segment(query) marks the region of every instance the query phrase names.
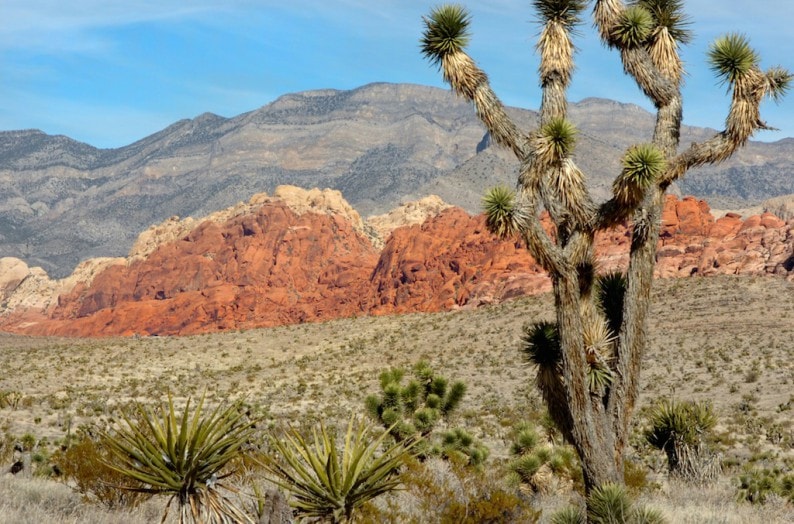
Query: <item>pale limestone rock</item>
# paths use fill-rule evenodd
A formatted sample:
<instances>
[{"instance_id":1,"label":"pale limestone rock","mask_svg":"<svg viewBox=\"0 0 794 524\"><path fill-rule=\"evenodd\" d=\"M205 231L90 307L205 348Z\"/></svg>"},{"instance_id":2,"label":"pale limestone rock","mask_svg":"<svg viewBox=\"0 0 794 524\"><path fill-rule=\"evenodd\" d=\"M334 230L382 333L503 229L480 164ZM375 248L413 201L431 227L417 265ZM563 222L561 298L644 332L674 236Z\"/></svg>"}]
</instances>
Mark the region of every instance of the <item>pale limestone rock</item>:
<instances>
[{"instance_id":1,"label":"pale limestone rock","mask_svg":"<svg viewBox=\"0 0 794 524\"><path fill-rule=\"evenodd\" d=\"M59 280L50 279L45 270L39 267L28 268L24 262L20 261L27 270L26 277L17 284L11 292L4 296L0 304L0 314L7 312L33 309L46 312L57 305L59 295L70 292L78 283L87 286L93 281L94 277L106 268L112 265L126 263L126 259L105 257L91 259L81 262L69 276ZM4 280L5 273L2 269L2 260L0 260L0 279ZM21 267L17 263L14 267Z\"/></svg>"},{"instance_id":2,"label":"pale limestone rock","mask_svg":"<svg viewBox=\"0 0 794 524\"><path fill-rule=\"evenodd\" d=\"M386 239L391 233L396 228L409 225L420 224L424 222L429 218L435 217L444 210L452 206L446 203L439 197L435 195L431 195L419 200L402 204L397 208L385 214L368 217L367 221L382 238Z\"/></svg>"},{"instance_id":3,"label":"pale limestone rock","mask_svg":"<svg viewBox=\"0 0 794 524\"><path fill-rule=\"evenodd\" d=\"M0 304L5 303L8 296L10 296L17 288L30 274L30 270L26 263L18 258L10 257L4 257L0 259Z\"/></svg>"}]
</instances>

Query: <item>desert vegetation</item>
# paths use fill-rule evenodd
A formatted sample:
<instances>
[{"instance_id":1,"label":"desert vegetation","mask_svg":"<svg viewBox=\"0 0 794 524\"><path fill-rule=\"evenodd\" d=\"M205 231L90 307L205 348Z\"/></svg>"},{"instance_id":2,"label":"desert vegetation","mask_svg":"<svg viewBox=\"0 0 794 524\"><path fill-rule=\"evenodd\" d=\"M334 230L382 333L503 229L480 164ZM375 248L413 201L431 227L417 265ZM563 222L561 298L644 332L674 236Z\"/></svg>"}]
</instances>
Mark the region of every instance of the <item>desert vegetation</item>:
<instances>
[{"instance_id":1,"label":"desert vegetation","mask_svg":"<svg viewBox=\"0 0 794 524\"><path fill-rule=\"evenodd\" d=\"M473 309L442 313L345 319L331 322L198 336L91 339L34 338L0 335L0 384L19 401L0 406L0 501L0 522L159 522L170 496L110 488L106 485L135 487L135 482L103 467L112 461L102 438L141 420L143 416L168 414L170 392L176 425L181 427L183 414L206 394L202 411L210 415L220 406L232 407L254 426L244 448L251 458L229 462L220 482L235 489L222 494L254 521L273 502L278 485L261 464L274 438L286 443L286 434L314 448L316 431L321 450L324 440L320 424L334 437L341 458L351 416L369 426L369 443L388 430L367 412L367 397L383 395L381 373L403 368L403 387L423 360L435 375L466 384L466 392L448 416L439 418L432 432L439 435L459 426L490 450L479 465L435 455L422 460L410 459L401 469L400 488L356 507L360 521L461 522L462 514L478 521L549 522L557 512L584 512L581 471L576 454L566 446L534 383L526 378L528 362L522 350L522 328L529 323L553 319L552 296L544 295ZM716 277L657 281L640 397L629 443L625 476L631 507L659 511L668 522L787 522L792 516L791 477L794 460L794 431L791 420L791 393L794 290L790 281L766 277ZM707 403L716 422L705 438L709 451L721 455L718 477L696 487L668 472L668 455L648 441L659 403L675 400ZM13 476L9 470L19 460L25 468ZM172 508L166 519L176 522L180 512ZM503 340L502 332L516 333L513 339ZM390 445L385 438L375 456Z\"/></svg>"},{"instance_id":2,"label":"desert vegetation","mask_svg":"<svg viewBox=\"0 0 794 524\"><path fill-rule=\"evenodd\" d=\"M624 455L640 385L639 374L646 345L649 304L665 192L692 168L722 162L741 148L756 131L768 128L759 115L761 101L768 97L779 101L787 91L793 75L779 65L762 71L759 57L745 37L732 32L713 41L707 59L717 78L728 87L731 100L724 130L705 141L678 151L683 117L682 82L685 72L678 50L692 37L682 0L597 0L593 6L593 21L603 43L619 57L624 71L656 108L656 124L652 137L628 147L621 160L622 168L612 182L612 196L605 202L596 202L587 186L587 175L577 166L574 154L577 130L568 117L567 91L574 73L575 53L574 36L590 3L582 0L535 0L533 4L541 29L536 48L540 57L538 79L542 94L537 128L521 130L491 87L488 76L468 53L470 16L464 7L450 3L434 8L426 18L421 44L424 56L438 67L455 94L470 102L492 141L513 153L520 163L515 192L498 186L483 197L487 226L498 236L519 239L552 279L556 315L553 322L543 321L528 329L525 350L537 369L537 381L552 416L568 442L575 447L581 461L589 514L595 490L624 482ZM617 278L599 274L594 247L595 234L627 221L631 223L630 263L625 275ZM553 233L543 228L541 209L554 224Z\"/></svg>"},{"instance_id":3,"label":"desert vegetation","mask_svg":"<svg viewBox=\"0 0 794 524\"><path fill-rule=\"evenodd\" d=\"M782 98L793 76L778 66L762 72L759 59L743 36L731 34L714 41L708 57L715 73L729 88L731 104L724 131L679 153L682 66L677 49L690 37L680 0L597 0L594 11L596 29L659 112L653 137L626 150L608 201L596 204L572 155L577 131L567 119L566 91L574 68L572 35L588 2L577 0L535 0L542 29L538 45L543 96L538 128L524 133L512 121L467 51L469 18L462 6L441 5L426 18L421 50L441 71L455 93L472 102L492 140L514 153L521 165L516 192L498 186L484 197L487 229L522 243L552 278L553 294L440 314L350 318L331 322L201 336L84 340L42 339L3 335L0 461L8 464L0 515L18 523L30 518L48 521L273 522L569 522L622 523L791 521L794 501L794 436L790 415L792 281L780 278L715 278L666 281L652 291L662 207L668 187L691 168L723 161L765 126L758 112L763 97ZM594 247L595 233L629 222L630 260L626 273L600 273ZM549 215L552 232L540 221L541 208ZM703 493L699 500L685 500L685 491Z\"/></svg>"}]
</instances>

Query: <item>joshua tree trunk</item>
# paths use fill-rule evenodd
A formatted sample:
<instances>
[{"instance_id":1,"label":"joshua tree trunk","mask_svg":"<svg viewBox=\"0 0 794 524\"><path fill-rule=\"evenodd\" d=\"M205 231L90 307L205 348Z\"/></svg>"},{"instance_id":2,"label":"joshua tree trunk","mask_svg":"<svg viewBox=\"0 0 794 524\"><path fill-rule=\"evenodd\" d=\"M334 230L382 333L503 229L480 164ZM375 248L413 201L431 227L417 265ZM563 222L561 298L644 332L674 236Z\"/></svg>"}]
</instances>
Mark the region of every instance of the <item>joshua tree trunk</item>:
<instances>
[{"instance_id":1,"label":"joshua tree trunk","mask_svg":"<svg viewBox=\"0 0 794 524\"><path fill-rule=\"evenodd\" d=\"M567 90L574 67L571 33L589 2L585 0L534 0L543 27L537 46L540 56L539 78L542 91L539 129L522 132L508 116L489 84L487 76L466 53L469 16L464 8L451 4L434 9L426 19L422 43L424 55L438 65L455 93L474 103L476 112L495 143L513 150L521 165L516 192L495 187L483 200L490 229L503 236L518 236L553 279L557 323L530 325L525 333L525 352L538 367L537 381L553 419L581 456L587 492L606 482L623 482L623 454L639 389L640 363L646 343L646 324L665 190L690 168L726 159L757 130L766 128L759 116L759 104L766 94L777 99L784 94L792 75L779 67L761 72L757 56L743 37L731 34L714 42L708 55L713 69L732 89L732 102L725 130L703 143L678 152L682 116L681 79L683 72L677 46L689 40L681 0L639 0L628 7L622 0L595 0L593 14L603 42L619 54L625 71L658 109L654 134L649 143L632 146L622 158L623 168L614 181L611 199L597 205L585 187L584 176L572 159L576 128L567 120ZM630 263L625 275L597 275L594 247L595 233L622 223L631 223ZM545 208L556 228L551 236L543 228L538 214Z\"/></svg>"}]
</instances>

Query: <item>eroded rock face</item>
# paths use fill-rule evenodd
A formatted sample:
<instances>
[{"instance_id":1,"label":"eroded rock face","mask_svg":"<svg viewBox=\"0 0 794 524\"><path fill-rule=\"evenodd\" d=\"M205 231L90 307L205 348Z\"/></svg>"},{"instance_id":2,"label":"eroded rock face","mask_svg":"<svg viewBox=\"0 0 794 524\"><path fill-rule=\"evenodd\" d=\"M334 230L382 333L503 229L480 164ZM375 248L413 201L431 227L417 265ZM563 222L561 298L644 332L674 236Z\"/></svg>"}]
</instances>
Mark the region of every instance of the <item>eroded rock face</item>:
<instances>
[{"instance_id":1,"label":"eroded rock face","mask_svg":"<svg viewBox=\"0 0 794 524\"><path fill-rule=\"evenodd\" d=\"M550 280L518 241L499 241L485 229L484 219L432 200L406 206L385 222L413 221L424 212L427 220L393 229L381 250L376 245L380 237L336 192L280 187L273 198L263 194L201 220L180 220L175 217L144 232L128 258L88 261L67 279L52 282L40 268L30 268L17 259L0 259L0 291L5 309L0 315L0 329L21 333L84 336L147 334L184 334L325 320L354 315L420 311L427 312L492 303L551 289ZM716 221L704 201L668 196L663 214L656 269L657 277L706 276L716 274L777 275L794 280L794 220L785 221L768 213L744 219L730 212ZM630 230L622 226L598 235L596 248L600 272L627 268Z\"/></svg>"},{"instance_id":2,"label":"eroded rock face","mask_svg":"<svg viewBox=\"0 0 794 524\"><path fill-rule=\"evenodd\" d=\"M729 213L715 221L705 203L688 197L680 201L668 195L663 220L663 230L657 255L656 276L663 277L706 276L720 274L754 275L773 274L784 276L794 276L794 220L785 221L769 213L753 216L743 220L737 214ZM672 217L674 213L678 220L677 225ZM670 223L665 223L665 217L670 218Z\"/></svg>"},{"instance_id":3,"label":"eroded rock face","mask_svg":"<svg viewBox=\"0 0 794 524\"><path fill-rule=\"evenodd\" d=\"M282 202L273 201L260 206L256 212L237 216L223 223L205 221L183 238L160 245L143 260L136 260L129 265L112 267L96 277L89 288L77 288L62 297L51 316L58 324L55 332L67 334L184 334L256 326L267 326L327 319L363 313L369 274L377 259L377 251L365 237L354 230L350 222L338 215L307 213L299 216Z\"/></svg>"},{"instance_id":4,"label":"eroded rock face","mask_svg":"<svg viewBox=\"0 0 794 524\"><path fill-rule=\"evenodd\" d=\"M519 243L501 241L488 232L482 215L472 217L459 208L450 208L421 224L398 228L393 231L382 252L372 278L374 292L371 305L375 313L421 311L436 311L460 306L497 302L511 297L542 292L550 289L550 280Z\"/></svg>"},{"instance_id":5,"label":"eroded rock face","mask_svg":"<svg viewBox=\"0 0 794 524\"><path fill-rule=\"evenodd\" d=\"M417 224L421 224L430 218L437 216L444 210L453 207L446 203L439 197L435 195L431 195L416 201L404 203L388 213L369 217L367 221L379 235L383 239L388 238L392 231L400 227Z\"/></svg>"}]
</instances>

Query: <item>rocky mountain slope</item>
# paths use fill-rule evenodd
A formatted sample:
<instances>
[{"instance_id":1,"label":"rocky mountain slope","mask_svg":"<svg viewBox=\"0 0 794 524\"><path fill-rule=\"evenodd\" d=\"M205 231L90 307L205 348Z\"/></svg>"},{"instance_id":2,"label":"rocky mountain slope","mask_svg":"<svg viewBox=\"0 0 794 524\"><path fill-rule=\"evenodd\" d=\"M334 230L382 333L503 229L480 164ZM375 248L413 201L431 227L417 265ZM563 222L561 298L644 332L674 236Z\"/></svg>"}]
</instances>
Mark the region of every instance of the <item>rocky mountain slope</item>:
<instances>
[{"instance_id":1,"label":"rocky mountain slope","mask_svg":"<svg viewBox=\"0 0 794 524\"><path fill-rule=\"evenodd\" d=\"M27 334L85 336L146 334L185 334L316 321L359 315L444 310L497 302L550 289L549 279L518 242L498 240L486 230L482 215L472 216L461 208L447 206L436 197L406 205L367 224L336 190L306 190L280 186L272 197L261 193L247 201L199 220L174 217L143 232L127 258L86 261L69 278L51 281L41 268L30 268L18 258L0 258L0 330ZM715 220L705 201L667 197L656 270L657 277L683 277L728 274L774 275L794 280L794 218L787 222L768 213L743 220L733 212ZM627 267L629 236L626 227L619 227L598 238L599 268L604 271Z\"/></svg>"},{"instance_id":2,"label":"rocky mountain slope","mask_svg":"<svg viewBox=\"0 0 794 524\"><path fill-rule=\"evenodd\" d=\"M432 194L474 213L486 188L498 183L514 184L516 164L508 154L491 147L471 107L444 90L413 85L373 84L349 91L322 90L286 95L260 109L231 118L208 114L181 121L132 145L103 151L62 136L49 136L36 130L0 132L0 255L20 258L60 278L70 274L79 262L94 256L121 256L129 250L139 232L174 215L199 217L248 199L253 193L273 191L279 184L338 188L363 215L386 212L400 203ZM794 142L794 138L771 144L753 143L726 164L693 172L682 184L681 191L707 198L719 208L749 207L770 197L794 193ZM591 187L598 197L605 196L623 151L630 143L650 137L654 119L637 106L590 98L571 106L571 117L580 129L577 161L592 177ZM682 144L708 137L713 131L685 127ZM537 116L531 111L509 109L528 130Z\"/></svg>"}]
</instances>

